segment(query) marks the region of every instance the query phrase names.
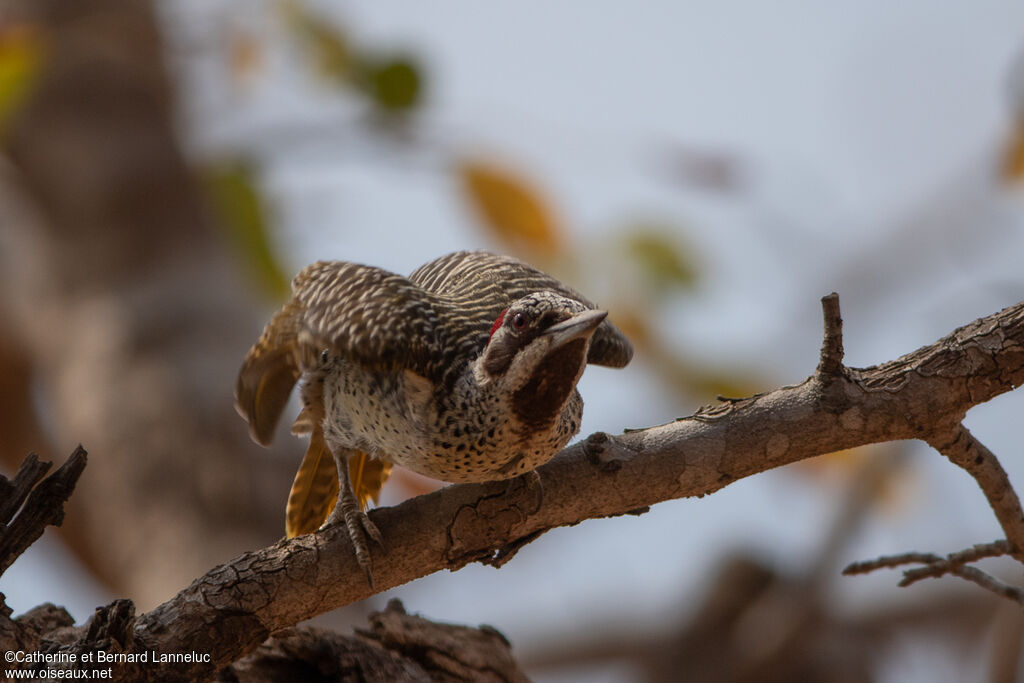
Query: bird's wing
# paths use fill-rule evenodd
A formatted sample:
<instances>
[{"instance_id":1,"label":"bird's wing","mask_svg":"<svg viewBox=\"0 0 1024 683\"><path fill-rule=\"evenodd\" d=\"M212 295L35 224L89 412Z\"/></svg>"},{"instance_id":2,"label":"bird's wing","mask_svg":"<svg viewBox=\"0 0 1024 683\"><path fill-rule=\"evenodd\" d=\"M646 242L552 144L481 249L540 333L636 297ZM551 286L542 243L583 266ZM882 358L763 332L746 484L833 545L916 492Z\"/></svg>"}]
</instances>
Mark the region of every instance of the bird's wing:
<instances>
[{"instance_id":1,"label":"bird's wing","mask_svg":"<svg viewBox=\"0 0 1024 683\"><path fill-rule=\"evenodd\" d=\"M410 275L409 280L426 290L453 301L459 313L472 321L480 336L479 347L483 348L491 324L503 310L516 300L533 292L550 290L579 301L589 308L599 307L575 290L543 272L515 258L482 251L464 251L450 254L422 266ZM624 367L632 359L633 349L629 341L615 325L606 319L593 335L587 362L613 367Z\"/></svg>"},{"instance_id":2,"label":"bird's wing","mask_svg":"<svg viewBox=\"0 0 1024 683\"><path fill-rule=\"evenodd\" d=\"M378 268L343 262L318 262L306 268L297 275L293 284L293 299L300 301L304 310L299 344L317 352L328 349L348 359L374 367L400 367L424 373L431 349L443 341L437 336L443 332L443 315L448 310L443 302L406 278Z\"/></svg>"},{"instance_id":3,"label":"bird's wing","mask_svg":"<svg viewBox=\"0 0 1024 683\"><path fill-rule=\"evenodd\" d=\"M303 371L313 368L320 352L326 349L348 361L382 369L407 369L430 380L434 386L449 386L462 370L460 362L478 354L485 345L492 323L512 302L532 292L550 290L572 298L591 308L597 307L585 297L550 276L514 258L479 251L453 253L421 266L408 279L375 267L336 261L321 261L304 268L292 282L292 299L273 317L245 359L236 384L236 409L249 422L252 438L263 445L269 444L292 389ZM632 357L632 345L612 323L604 320L592 340L587 362L615 367L625 366Z\"/></svg>"},{"instance_id":4,"label":"bird's wing","mask_svg":"<svg viewBox=\"0 0 1024 683\"><path fill-rule=\"evenodd\" d=\"M430 351L444 346L445 313L449 310L442 300L401 276L373 267L336 261L314 263L301 271L292 282L292 298L270 321L244 361L236 385L236 409L249 422L251 435L259 443L268 444L294 385L303 372L315 367L317 357L324 349L349 361L380 369L402 368L435 380L438 356Z\"/></svg>"}]
</instances>

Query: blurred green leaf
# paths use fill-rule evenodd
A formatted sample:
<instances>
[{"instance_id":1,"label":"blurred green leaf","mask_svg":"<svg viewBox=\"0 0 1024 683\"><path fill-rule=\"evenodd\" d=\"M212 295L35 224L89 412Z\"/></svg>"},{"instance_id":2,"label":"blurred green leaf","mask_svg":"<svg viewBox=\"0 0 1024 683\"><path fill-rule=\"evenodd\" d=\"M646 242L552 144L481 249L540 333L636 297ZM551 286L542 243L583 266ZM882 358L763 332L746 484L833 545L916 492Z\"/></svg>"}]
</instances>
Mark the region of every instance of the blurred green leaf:
<instances>
[{"instance_id":1,"label":"blurred green leaf","mask_svg":"<svg viewBox=\"0 0 1024 683\"><path fill-rule=\"evenodd\" d=\"M0 30L0 135L4 134L14 113L23 105L37 80L42 66L44 47L42 38L36 30L23 25L18 25Z\"/></svg>"},{"instance_id":2,"label":"blurred green leaf","mask_svg":"<svg viewBox=\"0 0 1024 683\"><path fill-rule=\"evenodd\" d=\"M667 361L668 365L661 365L664 371L662 376L674 387L681 390L687 395L699 397L701 400L713 403L718 397L733 398L750 396L759 391L766 391L772 385L764 378L757 375L756 371L732 368L726 369L710 366L706 363L698 363L686 358L666 356L663 360Z\"/></svg>"},{"instance_id":3,"label":"blurred green leaf","mask_svg":"<svg viewBox=\"0 0 1024 683\"><path fill-rule=\"evenodd\" d=\"M391 111L399 111L411 109L419 103L421 91L421 69L411 58L402 57L382 61L378 63L368 62L363 65L365 72L364 85L375 104L383 109Z\"/></svg>"},{"instance_id":4,"label":"blurred green leaf","mask_svg":"<svg viewBox=\"0 0 1024 683\"><path fill-rule=\"evenodd\" d=\"M290 290L290 284L272 249L267 218L263 202L255 183L255 171L250 164L236 161L212 166L205 169L202 178L209 197L231 244L236 250L258 283L269 296L278 299L286 297Z\"/></svg>"},{"instance_id":5,"label":"blurred green leaf","mask_svg":"<svg viewBox=\"0 0 1024 683\"><path fill-rule=\"evenodd\" d=\"M625 251L639 266L658 294L663 294L671 288L692 288L697 282L700 273L689 248L681 242L678 231L654 226L640 226L622 232L625 243Z\"/></svg>"},{"instance_id":6,"label":"blurred green leaf","mask_svg":"<svg viewBox=\"0 0 1024 683\"><path fill-rule=\"evenodd\" d=\"M390 112L409 111L420 103L423 87L423 70L416 60L408 56L380 56L358 49L345 31L330 20L318 16L301 0L286 0L282 5L286 22L312 56L316 71L333 84L354 89L366 96L380 110Z\"/></svg>"},{"instance_id":7,"label":"blurred green leaf","mask_svg":"<svg viewBox=\"0 0 1024 683\"><path fill-rule=\"evenodd\" d=\"M350 83L353 73L355 62L347 35L341 28L311 12L304 2L297 0L289 0L283 4L284 15L288 24L311 53L318 72L329 79L344 84Z\"/></svg>"}]
</instances>

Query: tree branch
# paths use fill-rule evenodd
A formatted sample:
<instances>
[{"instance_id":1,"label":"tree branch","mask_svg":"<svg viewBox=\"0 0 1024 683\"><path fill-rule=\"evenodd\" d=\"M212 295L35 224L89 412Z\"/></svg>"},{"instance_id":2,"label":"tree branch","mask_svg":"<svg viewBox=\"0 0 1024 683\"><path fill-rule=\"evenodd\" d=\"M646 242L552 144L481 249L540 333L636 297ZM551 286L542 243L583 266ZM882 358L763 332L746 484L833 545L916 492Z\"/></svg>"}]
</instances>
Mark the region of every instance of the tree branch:
<instances>
[{"instance_id":1,"label":"tree branch","mask_svg":"<svg viewBox=\"0 0 1024 683\"><path fill-rule=\"evenodd\" d=\"M63 506L73 491L86 463L86 451L79 445L65 463L59 469L36 486L35 485L49 469L50 463L40 462L34 454L28 455L11 483L0 476L0 491L5 497L0 499L0 575L4 572L26 549L40 537L48 525L61 526L64 514ZM20 507L20 511L16 517L11 518Z\"/></svg>"},{"instance_id":2,"label":"tree branch","mask_svg":"<svg viewBox=\"0 0 1024 683\"><path fill-rule=\"evenodd\" d=\"M899 585L904 587L926 578L935 578L951 574L972 582L1003 597L1024 605L1024 590L1005 583L988 573L966 564L978 560L1011 554L1011 546L1007 541L1001 540L990 543L977 544L968 549L950 554L944 558L932 553L908 552L850 564L843 571L844 575L864 574L883 568L896 568L909 564L920 564L924 566L905 570Z\"/></svg>"},{"instance_id":3,"label":"tree branch","mask_svg":"<svg viewBox=\"0 0 1024 683\"><path fill-rule=\"evenodd\" d=\"M955 464L967 471L976 481L986 497L1009 542L1009 547L1004 552L1012 555L1019 561L1024 562L1024 512L1019 499L1002 465L991 451L975 438L967 428L959 423L946 432L939 432L927 438L928 443Z\"/></svg>"},{"instance_id":4,"label":"tree branch","mask_svg":"<svg viewBox=\"0 0 1024 683\"><path fill-rule=\"evenodd\" d=\"M1005 598L1012 600L1020 605L1024 605L1024 590L1006 583L987 573L975 567L962 565L952 569L951 573L976 584ZM906 577L900 585L909 585L910 581ZM908 576L913 572L907 572Z\"/></svg>"},{"instance_id":5,"label":"tree branch","mask_svg":"<svg viewBox=\"0 0 1024 683\"><path fill-rule=\"evenodd\" d=\"M921 564L925 566L905 571L900 586L908 586L922 579L939 577L949 574L959 576L999 595L1024 605L1024 590L1010 585L979 569L967 564L984 558L1010 555L1024 564L1024 513L1019 499L1003 467L994 454L971 434L961 422L943 430L939 429L924 438L930 445L972 476L980 487L1008 539L986 544L978 544L969 549L951 554L944 558L928 553L906 553L865 562L853 563L844 569L843 574L862 574L882 568L892 568L908 564Z\"/></svg>"},{"instance_id":6,"label":"tree branch","mask_svg":"<svg viewBox=\"0 0 1024 683\"><path fill-rule=\"evenodd\" d=\"M862 369L840 368L825 377L820 371L799 384L700 411L688 418L615 436L598 433L566 449L538 471L544 486L543 504L538 508L530 486L508 487L505 482L452 486L370 514L387 541L388 550L374 557L376 590L382 591L442 569L455 570L473 561L490 561L549 529L593 518L627 514L668 499L709 494L743 477L821 454L884 441L907 439L939 440L954 431L968 409L1024 382L1024 306L1023 302L965 326L933 344L882 365ZM203 678L257 647L270 634L321 613L370 596L371 592L357 564L345 529L331 528L245 554L208 572L169 601L136 620L133 647L156 652L209 652L212 661L163 667L122 665L116 677L127 680L193 680ZM841 347L838 306L825 302L827 336L821 365L832 372Z\"/></svg>"},{"instance_id":7,"label":"tree branch","mask_svg":"<svg viewBox=\"0 0 1024 683\"><path fill-rule=\"evenodd\" d=\"M0 476L0 523L5 524L9 523L37 483L48 471L52 463L40 461L35 453L30 453L21 464L14 478L10 481L5 477Z\"/></svg>"},{"instance_id":8,"label":"tree branch","mask_svg":"<svg viewBox=\"0 0 1024 683\"><path fill-rule=\"evenodd\" d=\"M841 372L844 353L842 338L842 320L840 315L838 294L834 292L823 297L821 301L823 310L824 326L824 335L819 364L817 371L818 375L836 375Z\"/></svg>"}]
</instances>

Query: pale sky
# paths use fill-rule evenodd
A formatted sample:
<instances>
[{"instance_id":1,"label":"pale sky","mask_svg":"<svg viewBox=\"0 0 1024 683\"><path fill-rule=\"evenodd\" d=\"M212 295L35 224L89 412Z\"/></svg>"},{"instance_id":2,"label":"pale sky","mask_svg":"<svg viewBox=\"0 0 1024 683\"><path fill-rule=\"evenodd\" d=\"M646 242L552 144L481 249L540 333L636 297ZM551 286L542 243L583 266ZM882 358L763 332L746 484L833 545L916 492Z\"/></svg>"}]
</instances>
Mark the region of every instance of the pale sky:
<instances>
[{"instance_id":1,"label":"pale sky","mask_svg":"<svg viewBox=\"0 0 1024 683\"><path fill-rule=\"evenodd\" d=\"M1010 69L1024 52L1024 2L543 2L315 3L347 26L362 45L408 50L422 59L430 82L420 144L408 149L359 136L360 106L322 91L269 8L273 4L191 0L162 8L179 32L171 62L182 69L184 135L199 156L226 150L253 150L264 163L263 187L280 222L280 245L292 270L320 257L356 260L406 272L435 256L460 248L496 246L475 226L452 173L451 162L467 152L487 154L520 169L543 186L582 243L612 233L637 217L655 217L676 226L706 264L699 291L665 312L664 334L709 363L766 369L779 384L798 382L813 370L820 341L819 297L835 289L842 297L850 365L887 361L1024 297L1024 199L994 183L991 172L1011 124ZM476 566L430 577L375 598L401 597L409 609L443 621L495 624L522 652L565 634L587 614L596 628L619 619L653 631L678 617L723 551L751 547L794 571L816 552L838 491L782 471L738 483L705 499L668 502L639 518L594 521L546 535L500 571ZM947 552L998 537L999 531L983 498L967 477L927 449L918 449L909 491L898 511L871 516L844 555L849 561L912 549ZM587 406L581 434L654 424L694 410L673 401L640 359L624 373L589 368L580 386ZM106 596L86 586L62 596L40 565L56 563L43 547L20 560L0 583L16 613L44 600L65 601L80 621ZM1018 422L1024 402L1020 391L971 412L968 424L1002 459L1016 485L1024 486ZM663 170L676 149L708 150L740 161L746 189L722 196L679 182ZM225 87L217 37L239 29L266 42L265 73L246 87ZM895 573L835 580L837 596L851 610L873 601L916 600L924 593L897 589ZM928 680L932 670L911 657L888 664L887 680Z\"/></svg>"}]
</instances>

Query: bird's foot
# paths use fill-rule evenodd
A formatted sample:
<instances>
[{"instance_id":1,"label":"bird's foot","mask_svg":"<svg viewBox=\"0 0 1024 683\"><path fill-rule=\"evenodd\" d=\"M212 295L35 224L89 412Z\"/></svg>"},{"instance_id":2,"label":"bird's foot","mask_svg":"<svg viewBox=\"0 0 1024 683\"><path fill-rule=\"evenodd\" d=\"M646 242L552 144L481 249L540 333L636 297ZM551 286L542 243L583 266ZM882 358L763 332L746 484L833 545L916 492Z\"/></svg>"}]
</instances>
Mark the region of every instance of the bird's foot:
<instances>
[{"instance_id":1,"label":"bird's foot","mask_svg":"<svg viewBox=\"0 0 1024 683\"><path fill-rule=\"evenodd\" d=\"M384 547L383 538L378 528L353 499L350 503L341 498L324 526L344 523L353 546L357 561L365 573L369 586L373 588L372 562L367 537L373 540L380 548Z\"/></svg>"}]
</instances>

